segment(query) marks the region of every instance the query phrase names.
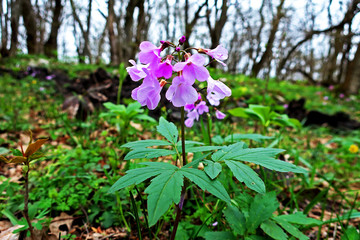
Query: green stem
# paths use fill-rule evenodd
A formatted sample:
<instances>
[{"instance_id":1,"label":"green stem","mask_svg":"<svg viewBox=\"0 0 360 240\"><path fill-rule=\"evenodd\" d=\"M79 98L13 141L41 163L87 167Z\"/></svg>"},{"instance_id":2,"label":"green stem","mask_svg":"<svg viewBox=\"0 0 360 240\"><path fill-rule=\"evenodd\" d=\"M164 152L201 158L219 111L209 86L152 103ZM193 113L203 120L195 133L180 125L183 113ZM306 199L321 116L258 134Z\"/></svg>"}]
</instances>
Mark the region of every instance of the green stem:
<instances>
[{"instance_id":1,"label":"green stem","mask_svg":"<svg viewBox=\"0 0 360 240\"><path fill-rule=\"evenodd\" d=\"M25 188L24 205L24 216L28 224L31 238L33 240L37 239L35 237L35 235L34 230L30 219L29 216L28 211L29 193L29 188L28 186L29 182L28 178L30 169L29 165L29 161L27 159L26 163L27 169L25 173Z\"/></svg>"},{"instance_id":2,"label":"green stem","mask_svg":"<svg viewBox=\"0 0 360 240\"><path fill-rule=\"evenodd\" d=\"M185 182L182 188L180 201L178 205L176 205L177 210L174 224L173 229L170 240L174 240L175 238L179 222L180 222L182 208L184 203L186 189ZM187 164L185 148L185 116L184 107L182 107L181 110L181 132L182 152L182 164L180 160L180 165L183 166Z\"/></svg>"},{"instance_id":3,"label":"green stem","mask_svg":"<svg viewBox=\"0 0 360 240\"><path fill-rule=\"evenodd\" d=\"M211 134L211 129L212 127L211 118L209 114L207 115L208 119L208 127L207 125L208 131L209 144L211 147L212 143Z\"/></svg>"},{"instance_id":4,"label":"green stem","mask_svg":"<svg viewBox=\"0 0 360 240\"><path fill-rule=\"evenodd\" d=\"M128 232L131 232L131 230L127 223L127 222L124 216L121 202L120 196L118 192L116 194L117 202L119 206L120 218L123 222Z\"/></svg>"},{"instance_id":5,"label":"green stem","mask_svg":"<svg viewBox=\"0 0 360 240\"><path fill-rule=\"evenodd\" d=\"M119 85L118 85L117 100L117 104L120 104L120 100L122 87L124 79L121 75L120 73Z\"/></svg>"}]
</instances>

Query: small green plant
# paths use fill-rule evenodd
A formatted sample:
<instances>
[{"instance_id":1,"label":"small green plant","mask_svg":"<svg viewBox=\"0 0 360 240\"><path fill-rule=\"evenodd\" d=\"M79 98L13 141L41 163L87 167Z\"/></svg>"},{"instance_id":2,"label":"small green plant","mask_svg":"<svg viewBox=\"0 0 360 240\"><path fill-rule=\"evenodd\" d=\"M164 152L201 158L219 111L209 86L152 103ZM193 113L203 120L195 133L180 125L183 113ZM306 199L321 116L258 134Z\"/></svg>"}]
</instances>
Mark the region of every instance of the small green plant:
<instances>
[{"instance_id":1,"label":"small green plant","mask_svg":"<svg viewBox=\"0 0 360 240\"><path fill-rule=\"evenodd\" d=\"M111 124L114 124L120 134L120 144L123 144L126 140L128 135L135 132L128 132L135 129L130 124L131 121L147 121L151 123L156 123L156 120L144 113L144 109L141 109L141 104L137 102L131 103L127 106L119 104L114 104L110 102L103 103L108 110L108 112L101 113L100 116L101 117L109 120Z\"/></svg>"},{"instance_id":2,"label":"small green plant","mask_svg":"<svg viewBox=\"0 0 360 240\"><path fill-rule=\"evenodd\" d=\"M41 147L48 139L38 139L37 141L33 142L32 134L30 130L30 139L29 144L24 153L24 151L21 143L20 142L21 151L16 149L13 151L14 157L10 159L5 158L4 156L0 155L0 159L8 163L19 163L24 164L24 185L25 189L24 198L24 209L23 214L26 220L27 224L24 229L29 229L32 240L35 240L36 238L31 220L35 215L29 216L29 179L30 165L31 161L38 159L44 156L41 152L38 151ZM37 211L32 211L35 212Z\"/></svg>"},{"instance_id":3,"label":"small green plant","mask_svg":"<svg viewBox=\"0 0 360 240\"><path fill-rule=\"evenodd\" d=\"M263 132L266 132L268 127L271 125L269 124L277 125L283 127L292 127L296 129L297 129L301 128L301 124L298 120L293 118L289 118L286 114L281 114L277 113L274 111L272 111L270 107L266 106L250 104L248 108L236 108L229 110L229 113L234 116L243 118L248 119L252 119L260 122L263 128Z\"/></svg>"},{"instance_id":4,"label":"small green plant","mask_svg":"<svg viewBox=\"0 0 360 240\"><path fill-rule=\"evenodd\" d=\"M277 201L275 192L269 192L264 194L258 194L254 197L250 196L249 194L243 193L235 198L236 200L223 211L228 225L229 225L232 231L208 232L204 235L206 240L221 239L239 239L239 237L247 239L261 239L265 236L271 237L271 239L281 240L285 240L289 238L288 234L298 239L310 239L300 231L300 227L309 225L316 226L323 224L323 222L318 220L306 217L306 215L301 212L285 215L275 215L274 212L279 208L279 202Z\"/></svg>"}]
</instances>

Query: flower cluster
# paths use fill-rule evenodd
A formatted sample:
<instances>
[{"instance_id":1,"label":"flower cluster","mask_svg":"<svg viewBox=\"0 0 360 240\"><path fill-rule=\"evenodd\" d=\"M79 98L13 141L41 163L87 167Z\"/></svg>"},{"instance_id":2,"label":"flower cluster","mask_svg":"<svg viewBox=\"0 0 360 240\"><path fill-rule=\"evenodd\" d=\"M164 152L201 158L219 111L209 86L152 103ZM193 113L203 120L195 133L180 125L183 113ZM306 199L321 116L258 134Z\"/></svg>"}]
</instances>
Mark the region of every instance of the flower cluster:
<instances>
[{"instance_id":1,"label":"flower cluster","mask_svg":"<svg viewBox=\"0 0 360 240\"><path fill-rule=\"evenodd\" d=\"M185 50L180 49L186 39L183 35L179 40L177 45L168 41L161 41L160 47L155 46L151 42L145 41L140 44L140 52L138 57L141 64L136 64L135 60L129 60L132 66L127 68L128 73L133 81L143 80L141 85L132 91L132 98L138 101L142 106L146 106L151 110L156 108L160 100L160 92L165 85L171 83L166 92L165 97L176 107L184 107L187 112L186 126L191 127L196 119L197 121L201 114L209 112L209 108L206 102L202 100L201 92L194 87L195 81L203 82L207 83L206 99L211 106L219 106L220 100L231 95L231 90L225 84L218 80L214 80L205 66L206 60L203 54L210 56L212 60L217 61L224 65L223 61L227 59L228 55L227 50L220 45L214 49L192 48L198 51L193 55ZM161 58L161 52L168 47L175 49L171 54ZM223 119L226 115L215 109L217 119Z\"/></svg>"}]
</instances>

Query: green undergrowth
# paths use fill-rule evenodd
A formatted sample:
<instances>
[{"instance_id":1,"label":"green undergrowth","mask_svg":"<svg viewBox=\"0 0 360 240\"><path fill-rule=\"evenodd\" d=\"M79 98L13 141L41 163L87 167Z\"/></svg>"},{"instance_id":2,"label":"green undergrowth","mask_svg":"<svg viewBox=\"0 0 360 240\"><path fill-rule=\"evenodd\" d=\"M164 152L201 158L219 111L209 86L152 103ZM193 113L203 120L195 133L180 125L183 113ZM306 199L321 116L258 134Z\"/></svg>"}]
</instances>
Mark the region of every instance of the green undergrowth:
<instances>
[{"instance_id":1,"label":"green undergrowth","mask_svg":"<svg viewBox=\"0 0 360 240\"><path fill-rule=\"evenodd\" d=\"M190 129L186 129L186 138L195 141L209 143L210 139L204 138L209 118L211 118L211 144L220 146L242 141L251 148L277 148L286 150L277 155L277 159L291 162L307 170L307 174L280 173L251 165L265 183L267 195L255 194L237 180L229 170L222 171L218 178L231 197L232 207L197 188L191 188L187 194L185 218L180 222L178 239L239 239L239 235L251 239L288 239L291 235L301 240L311 235L318 239L324 239L319 230L334 222L341 228L336 232L344 238L354 233L353 229L359 227L351 220L359 217L360 205L358 193L360 181L359 151L355 152L353 146L360 146L360 130L347 131L321 127L303 127L296 129L271 123L264 128L258 120L230 116L227 112L242 103L264 105L279 113L283 113L289 101L303 97L307 99L306 108L330 114L340 111L350 114L353 119L360 119L359 96L338 97L341 93L319 86L312 86L304 81L291 82L269 79L268 86L265 80L252 78L242 75L230 75L214 69L211 74L215 79L224 78L234 94L218 108L229 116L221 121L216 121L210 113ZM148 117L148 110L142 110L135 105L119 107L108 104L97 110L84 121L70 118L60 109L65 97L56 91L54 83L30 77L15 79L6 74L0 76L1 93L0 104L0 154L9 154L7 149L18 148L19 141L26 141L24 131L31 129L36 137L49 137L49 142L43 146L45 157L38 159L31 165L30 180L30 205L34 218L45 215L50 220L65 212L92 226L101 228L118 227L130 231L129 236L137 236L137 219L143 232L155 239L167 239L175 214L171 209L149 230L146 223L146 196L143 192L148 181L136 187L132 186L115 193L108 193L109 188L128 170L136 169L145 159L125 160L128 149L120 147L123 143L146 139L163 139L156 131L157 121ZM17 165L1 163L3 174L0 178L0 211L3 219L16 218L21 220L23 207L23 184L21 180L21 173L13 174ZM66 70L71 78L95 71L100 66L61 62L25 55L3 61L3 67L16 71L25 70L30 63L49 68ZM262 210L267 214L257 220L249 216L262 215L256 207L266 202L272 203ZM117 68L104 67L112 75L117 75ZM162 159L171 162L174 158ZM276 234L270 229L277 229ZM163 107L162 113L167 113Z\"/></svg>"}]
</instances>

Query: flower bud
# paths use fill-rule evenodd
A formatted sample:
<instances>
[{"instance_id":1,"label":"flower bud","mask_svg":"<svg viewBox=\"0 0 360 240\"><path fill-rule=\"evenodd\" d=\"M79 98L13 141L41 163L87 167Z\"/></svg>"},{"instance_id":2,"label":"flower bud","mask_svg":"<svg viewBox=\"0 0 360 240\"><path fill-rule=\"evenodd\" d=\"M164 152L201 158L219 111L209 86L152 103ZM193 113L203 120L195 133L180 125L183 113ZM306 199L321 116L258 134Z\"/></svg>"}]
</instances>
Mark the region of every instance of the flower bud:
<instances>
[{"instance_id":1,"label":"flower bud","mask_svg":"<svg viewBox=\"0 0 360 240\"><path fill-rule=\"evenodd\" d=\"M177 52L179 52L181 50L180 47L176 47L175 50Z\"/></svg>"},{"instance_id":2,"label":"flower bud","mask_svg":"<svg viewBox=\"0 0 360 240\"><path fill-rule=\"evenodd\" d=\"M186 39L185 35L184 37L183 35L179 40L179 44L182 45L185 43Z\"/></svg>"}]
</instances>

